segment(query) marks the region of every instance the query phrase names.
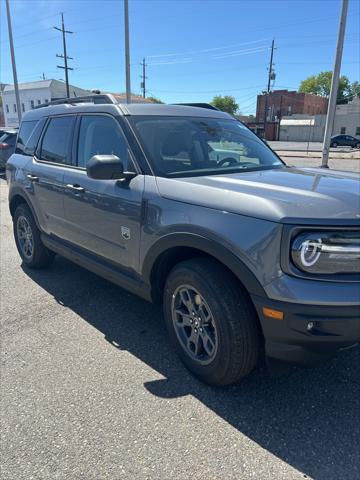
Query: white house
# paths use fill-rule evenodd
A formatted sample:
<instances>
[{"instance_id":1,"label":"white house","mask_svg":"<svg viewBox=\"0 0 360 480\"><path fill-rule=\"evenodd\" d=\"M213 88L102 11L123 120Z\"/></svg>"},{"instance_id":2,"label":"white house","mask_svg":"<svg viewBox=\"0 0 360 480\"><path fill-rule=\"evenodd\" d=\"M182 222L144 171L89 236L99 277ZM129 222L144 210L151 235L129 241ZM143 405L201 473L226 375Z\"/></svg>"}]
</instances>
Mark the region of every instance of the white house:
<instances>
[{"instance_id":1,"label":"white house","mask_svg":"<svg viewBox=\"0 0 360 480\"><path fill-rule=\"evenodd\" d=\"M280 122L280 141L302 141L323 142L326 120L326 115L316 115L312 116L301 114L283 117ZM360 138L360 98L356 97L347 104L337 105L332 135L345 134Z\"/></svg>"},{"instance_id":2,"label":"white house","mask_svg":"<svg viewBox=\"0 0 360 480\"><path fill-rule=\"evenodd\" d=\"M22 112L25 112L33 108L38 105L54 100L66 97L66 83L53 79L24 83L19 84L20 103ZM3 106L5 121L5 126L18 126L18 120L16 103L14 85L6 85L3 90L2 94ZM70 85L70 96L72 97L88 95L90 92L81 88Z\"/></svg>"}]
</instances>

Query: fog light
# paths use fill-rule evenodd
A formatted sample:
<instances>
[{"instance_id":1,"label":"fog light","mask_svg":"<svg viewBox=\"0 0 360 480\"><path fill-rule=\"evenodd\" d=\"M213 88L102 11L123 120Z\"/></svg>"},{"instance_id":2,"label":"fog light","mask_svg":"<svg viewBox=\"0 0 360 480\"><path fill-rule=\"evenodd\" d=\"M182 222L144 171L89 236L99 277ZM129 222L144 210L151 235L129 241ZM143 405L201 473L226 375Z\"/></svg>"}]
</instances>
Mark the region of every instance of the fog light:
<instances>
[{"instance_id":1,"label":"fog light","mask_svg":"<svg viewBox=\"0 0 360 480\"><path fill-rule=\"evenodd\" d=\"M307 325L307 331L310 332L315 328L315 322L309 322Z\"/></svg>"}]
</instances>

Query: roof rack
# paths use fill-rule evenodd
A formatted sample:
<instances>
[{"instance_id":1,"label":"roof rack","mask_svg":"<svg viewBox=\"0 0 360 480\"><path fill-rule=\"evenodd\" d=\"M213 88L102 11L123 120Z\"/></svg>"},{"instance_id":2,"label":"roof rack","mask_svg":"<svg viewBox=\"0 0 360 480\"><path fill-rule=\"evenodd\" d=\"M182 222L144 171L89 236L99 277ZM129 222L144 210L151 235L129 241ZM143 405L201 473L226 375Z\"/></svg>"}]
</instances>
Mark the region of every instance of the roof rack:
<instances>
[{"instance_id":1,"label":"roof rack","mask_svg":"<svg viewBox=\"0 0 360 480\"><path fill-rule=\"evenodd\" d=\"M176 103L172 105L179 105L196 107L219 111L219 109L212 105L207 103Z\"/></svg>"},{"instance_id":2,"label":"roof rack","mask_svg":"<svg viewBox=\"0 0 360 480\"><path fill-rule=\"evenodd\" d=\"M114 97L110 94L94 94L92 95L83 96L77 97L65 98L54 100L53 101L38 105L34 107L36 109L54 105L58 105L65 104L75 105L81 103L105 104L116 104L118 103Z\"/></svg>"}]
</instances>

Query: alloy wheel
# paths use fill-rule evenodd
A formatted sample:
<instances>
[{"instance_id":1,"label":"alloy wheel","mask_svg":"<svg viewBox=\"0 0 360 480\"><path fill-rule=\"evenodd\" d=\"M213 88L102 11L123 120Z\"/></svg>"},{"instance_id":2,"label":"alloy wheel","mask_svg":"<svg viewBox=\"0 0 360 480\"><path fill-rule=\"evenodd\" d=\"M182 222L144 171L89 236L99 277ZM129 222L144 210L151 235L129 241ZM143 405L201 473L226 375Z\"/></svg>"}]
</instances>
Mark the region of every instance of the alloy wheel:
<instances>
[{"instance_id":1,"label":"alloy wheel","mask_svg":"<svg viewBox=\"0 0 360 480\"><path fill-rule=\"evenodd\" d=\"M182 285L176 289L172 297L172 319L176 334L181 346L191 359L202 365L206 365L212 362L218 350L218 334L215 321L211 311L205 300L195 288L189 285Z\"/></svg>"},{"instance_id":2,"label":"alloy wheel","mask_svg":"<svg viewBox=\"0 0 360 480\"><path fill-rule=\"evenodd\" d=\"M32 258L34 251L34 242L33 233L30 225L28 219L22 215L17 218L17 236L19 244L21 251L25 258L29 260Z\"/></svg>"}]
</instances>

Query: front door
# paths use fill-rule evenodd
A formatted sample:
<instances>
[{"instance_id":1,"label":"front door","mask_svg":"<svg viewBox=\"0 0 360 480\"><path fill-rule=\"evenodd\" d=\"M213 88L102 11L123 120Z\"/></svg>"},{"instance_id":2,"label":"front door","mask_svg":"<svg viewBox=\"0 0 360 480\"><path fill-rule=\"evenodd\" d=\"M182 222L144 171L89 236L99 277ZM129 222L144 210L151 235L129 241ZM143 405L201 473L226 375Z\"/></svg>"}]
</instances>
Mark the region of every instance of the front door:
<instances>
[{"instance_id":1,"label":"front door","mask_svg":"<svg viewBox=\"0 0 360 480\"><path fill-rule=\"evenodd\" d=\"M76 155L76 168L66 169L64 176L64 186L65 190L64 201L65 220L67 224L66 239L71 242L94 254L134 272L138 272L140 242L142 201L144 186L144 175L138 175L129 182L124 184L115 180L97 180L89 178L86 173L86 163L95 154L113 154L118 156L124 163L126 169L135 169L131 164L129 147L119 124L115 118L109 115L90 114L81 116L78 135L78 141Z\"/></svg>"}]
</instances>

